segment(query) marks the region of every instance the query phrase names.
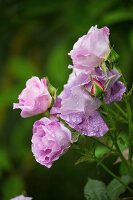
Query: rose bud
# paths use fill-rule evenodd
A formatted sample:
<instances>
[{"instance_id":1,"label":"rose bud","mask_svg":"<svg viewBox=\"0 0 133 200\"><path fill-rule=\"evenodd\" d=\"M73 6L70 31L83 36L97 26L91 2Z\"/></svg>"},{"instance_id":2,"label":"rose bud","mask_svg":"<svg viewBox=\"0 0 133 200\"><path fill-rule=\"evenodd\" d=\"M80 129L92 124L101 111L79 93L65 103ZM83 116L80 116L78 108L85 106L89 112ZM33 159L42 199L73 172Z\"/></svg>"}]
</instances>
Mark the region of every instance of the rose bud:
<instances>
[{"instance_id":1,"label":"rose bud","mask_svg":"<svg viewBox=\"0 0 133 200\"><path fill-rule=\"evenodd\" d=\"M93 77L92 82L91 92L94 96L99 97L103 94L104 90L104 87L100 81L98 81L95 77L94 79Z\"/></svg>"}]
</instances>

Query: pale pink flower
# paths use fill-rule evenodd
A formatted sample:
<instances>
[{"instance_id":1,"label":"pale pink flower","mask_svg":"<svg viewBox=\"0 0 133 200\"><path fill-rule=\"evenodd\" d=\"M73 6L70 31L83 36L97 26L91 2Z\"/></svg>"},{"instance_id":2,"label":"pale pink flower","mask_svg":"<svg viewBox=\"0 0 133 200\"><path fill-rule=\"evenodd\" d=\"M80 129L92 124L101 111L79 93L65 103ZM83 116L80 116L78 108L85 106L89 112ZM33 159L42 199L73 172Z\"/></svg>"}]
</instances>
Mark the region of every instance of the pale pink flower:
<instances>
[{"instance_id":1,"label":"pale pink flower","mask_svg":"<svg viewBox=\"0 0 133 200\"><path fill-rule=\"evenodd\" d=\"M54 161L58 160L61 155L70 147L72 141L71 137L71 133L69 129L65 127L62 123L58 122L57 119L49 119L45 117L35 122L33 128L32 147L32 151L35 157L36 161L45 166L49 169L52 165Z\"/></svg>"},{"instance_id":2,"label":"pale pink flower","mask_svg":"<svg viewBox=\"0 0 133 200\"><path fill-rule=\"evenodd\" d=\"M24 118L39 114L45 112L49 108L51 104L52 98L48 90L47 84L47 80L44 78L40 80L39 78L34 76L26 82L26 87L21 93L18 98L19 99L19 103L14 103L13 108L14 109L21 109L21 116Z\"/></svg>"},{"instance_id":3,"label":"pale pink flower","mask_svg":"<svg viewBox=\"0 0 133 200\"><path fill-rule=\"evenodd\" d=\"M88 33L80 38L78 40L74 45L72 50L71 50L69 54L71 57L73 62L73 66L71 66L72 68L83 69L81 70L91 71L96 67L100 65L101 65L102 62L106 60L110 52L109 37L109 29L106 27L104 27L100 29L98 29L96 25L95 27L92 26Z\"/></svg>"}]
</instances>

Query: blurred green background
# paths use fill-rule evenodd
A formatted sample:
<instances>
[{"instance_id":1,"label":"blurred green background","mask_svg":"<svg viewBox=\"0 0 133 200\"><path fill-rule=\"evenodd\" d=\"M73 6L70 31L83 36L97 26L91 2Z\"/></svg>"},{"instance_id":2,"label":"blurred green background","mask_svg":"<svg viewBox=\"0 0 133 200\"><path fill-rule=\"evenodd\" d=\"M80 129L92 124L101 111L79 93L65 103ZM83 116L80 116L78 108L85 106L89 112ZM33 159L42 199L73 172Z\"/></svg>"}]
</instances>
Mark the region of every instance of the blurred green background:
<instances>
[{"instance_id":1,"label":"blurred green background","mask_svg":"<svg viewBox=\"0 0 133 200\"><path fill-rule=\"evenodd\" d=\"M97 171L95 164L82 164L75 166L74 164L77 160L79 156L76 150L72 149L53 165L52 169L47 169L35 162L30 148L31 144L32 128L33 122L40 116L26 119L21 119L19 111L13 111L12 106L13 102L17 102L17 96L24 87L27 79L34 75L41 77L48 76L52 84L61 90L66 82L70 71L66 68L71 62L68 53L78 38L87 32L90 27L97 24L98 27L109 26L111 33L111 43L120 55L120 68L127 80L130 87L132 83L133 65L133 1L131 0L53 0L0 0L0 71L0 125L0 200L8 200L12 197L26 191L28 196L32 196L36 200L55 200L53 199L63 200L74 199L79 200L83 200L83 188L86 183L88 176L95 177L100 177L106 181L108 178L106 173Z\"/></svg>"}]
</instances>

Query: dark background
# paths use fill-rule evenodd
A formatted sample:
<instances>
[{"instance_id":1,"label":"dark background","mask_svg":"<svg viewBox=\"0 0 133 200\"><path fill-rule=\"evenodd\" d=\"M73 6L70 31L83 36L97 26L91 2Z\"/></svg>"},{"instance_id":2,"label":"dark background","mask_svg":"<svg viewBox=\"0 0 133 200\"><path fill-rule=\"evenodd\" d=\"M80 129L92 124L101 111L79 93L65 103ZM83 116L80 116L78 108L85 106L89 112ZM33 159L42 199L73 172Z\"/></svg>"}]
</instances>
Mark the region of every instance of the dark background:
<instances>
[{"instance_id":1,"label":"dark background","mask_svg":"<svg viewBox=\"0 0 133 200\"><path fill-rule=\"evenodd\" d=\"M94 178L97 176L105 181L108 179L107 174L97 171L95 164L90 164L86 163L75 166L74 164L80 155L73 148L52 166L51 170L40 165L35 161L31 152L31 147L32 125L34 121L41 116L25 119L21 119L18 111L13 111L12 106L13 102L17 102L17 96L24 87L27 79L34 75L41 77L48 76L53 85L61 90L66 82L70 71L66 68L71 62L68 53L78 38L87 32L92 25L99 25L97 27L108 26L111 32L110 39L112 44L120 56L120 69L123 73L130 87L132 83L133 65L133 1L129 0L38 0L0 0L0 199L7 200L26 191L28 196L32 196L36 200L66 200L70 199L83 200L83 188L89 175Z\"/></svg>"}]
</instances>

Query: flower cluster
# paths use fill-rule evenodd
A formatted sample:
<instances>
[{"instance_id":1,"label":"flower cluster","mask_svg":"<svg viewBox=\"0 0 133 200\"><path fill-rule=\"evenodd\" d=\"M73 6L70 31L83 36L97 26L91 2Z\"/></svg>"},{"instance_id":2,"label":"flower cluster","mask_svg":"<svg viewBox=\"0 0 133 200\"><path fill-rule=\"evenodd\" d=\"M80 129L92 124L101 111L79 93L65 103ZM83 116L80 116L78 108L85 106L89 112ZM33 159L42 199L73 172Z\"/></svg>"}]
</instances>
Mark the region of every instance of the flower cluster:
<instances>
[{"instance_id":1,"label":"flower cluster","mask_svg":"<svg viewBox=\"0 0 133 200\"><path fill-rule=\"evenodd\" d=\"M120 101L126 89L125 85L118 79L122 76L117 70L112 67L112 63L117 59L114 52L110 47L109 36L109 29L106 27L99 29L95 26L90 29L87 34L81 37L74 45L69 54L72 60L73 65L67 67L72 68L72 72L69 77L68 81L60 95L56 97L56 91L49 83L47 78L40 79L37 77L33 77L26 82L26 87L19 96L19 103L14 104L14 109L19 108L21 109L21 116L24 118L43 113L45 117L35 122L33 126L32 147L32 151L37 162L49 168L52 166L53 162L59 158L63 154L64 154L74 141L73 138L73 131L77 131L83 135L99 137L103 136L108 131L108 127L99 111L102 104L109 104L116 101ZM49 118L46 117L45 112L49 113Z\"/></svg>"}]
</instances>

